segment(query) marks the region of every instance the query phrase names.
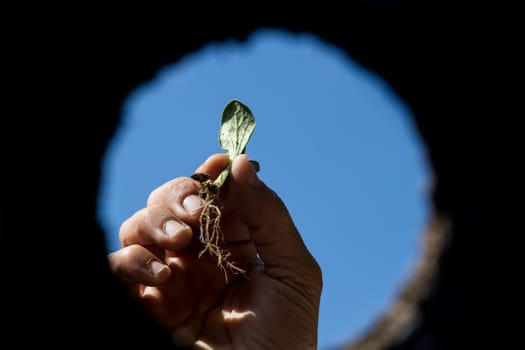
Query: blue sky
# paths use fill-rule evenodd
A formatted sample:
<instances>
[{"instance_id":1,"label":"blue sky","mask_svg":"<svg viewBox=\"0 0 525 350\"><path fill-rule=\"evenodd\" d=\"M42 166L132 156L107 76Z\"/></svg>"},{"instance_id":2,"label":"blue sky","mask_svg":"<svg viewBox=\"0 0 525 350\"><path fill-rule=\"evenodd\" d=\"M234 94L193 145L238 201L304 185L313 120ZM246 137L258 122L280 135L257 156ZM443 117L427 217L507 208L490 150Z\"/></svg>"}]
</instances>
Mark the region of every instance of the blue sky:
<instances>
[{"instance_id":1,"label":"blue sky","mask_svg":"<svg viewBox=\"0 0 525 350\"><path fill-rule=\"evenodd\" d=\"M185 57L175 64L163 67L154 78L136 89L122 107L122 123L107 152L104 165L103 184L99 197L99 218L107 234L108 252L118 248L118 229L122 221L144 206L150 191L172 178L191 175L195 168L211 154L224 151L219 147L218 134L222 110L231 99L238 99L252 110L257 123L246 152L261 164L259 175L285 202L308 247L323 269L324 284L319 322L319 350L354 339L378 317L394 299L399 288L409 275L418 256L423 232L431 210L428 192L431 176L424 145L411 119L411 111L382 78L358 64L340 50L311 35L267 30L257 32L245 43L230 41L211 44Z\"/></svg>"}]
</instances>

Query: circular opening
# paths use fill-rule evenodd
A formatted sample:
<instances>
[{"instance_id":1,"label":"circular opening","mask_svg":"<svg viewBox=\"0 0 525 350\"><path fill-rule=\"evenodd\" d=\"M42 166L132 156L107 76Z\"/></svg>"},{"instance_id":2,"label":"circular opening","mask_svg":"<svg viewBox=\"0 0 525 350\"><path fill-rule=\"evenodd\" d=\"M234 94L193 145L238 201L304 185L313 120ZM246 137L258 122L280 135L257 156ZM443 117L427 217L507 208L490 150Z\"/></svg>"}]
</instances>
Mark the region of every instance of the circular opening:
<instances>
[{"instance_id":1,"label":"circular opening","mask_svg":"<svg viewBox=\"0 0 525 350\"><path fill-rule=\"evenodd\" d=\"M365 69L339 50L311 35L267 30L257 32L245 43L228 42L212 44L172 65L160 70L155 78L139 87L129 97L122 110L122 123L106 154L99 203L99 219L107 234L108 252L119 248L118 231L121 222L144 206L148 195L154 188L175 177L190 175L201 162L213 153L222 152L217 141L221 114L227 102L235 98L249 106L258 122L246 152L261 163L260 177L283 198L308 247L322 267L324 283L319 324L319 349L350 342L373 323L394 299L418 257L421 237L431 210L426 188L430 181L430 173L423 144L417 133L410 110L379 76Z\"/></svg>"}]
</instances>

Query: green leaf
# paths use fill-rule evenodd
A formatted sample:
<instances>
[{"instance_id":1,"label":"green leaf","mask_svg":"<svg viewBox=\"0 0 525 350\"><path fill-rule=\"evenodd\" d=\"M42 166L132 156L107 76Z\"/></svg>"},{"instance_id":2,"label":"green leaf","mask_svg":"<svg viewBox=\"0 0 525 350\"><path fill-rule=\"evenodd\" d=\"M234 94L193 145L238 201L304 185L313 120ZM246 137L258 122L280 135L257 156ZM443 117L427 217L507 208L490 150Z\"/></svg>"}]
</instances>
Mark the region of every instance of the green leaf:
<instances>
[{"instance_id":1,"label":"green leaf","mask_svg":"<svg viewBox=\"0 0 525 350\"><path fill-rule=\"evenodd\" d=\"M221 123L221 127L219 131L219 141L220 147L228 153L230 160L228 165L212 183L220 188L225 182L230 172L233 159L239 155L245 153L247 145L255 128L256 122L250 109L239 101L234 99L227 104L223 111ZM257 173L260 169L260 165L257 161L249 160Z\"/></svg>"},{"instance_id":2,"label":"green leaf","mask_svg":"<svg viewBox=\"0 0 525 350\"><path fill-rule=\"evenodd\" d=\"M238 155L245 153L247 143L248 143L256 125L253 115L250 109L238 100L231 100L225 107L222 114L221 127L219 133L219 146L227 152L231 160L232 160Z\"/></svg>"}]
</instances>

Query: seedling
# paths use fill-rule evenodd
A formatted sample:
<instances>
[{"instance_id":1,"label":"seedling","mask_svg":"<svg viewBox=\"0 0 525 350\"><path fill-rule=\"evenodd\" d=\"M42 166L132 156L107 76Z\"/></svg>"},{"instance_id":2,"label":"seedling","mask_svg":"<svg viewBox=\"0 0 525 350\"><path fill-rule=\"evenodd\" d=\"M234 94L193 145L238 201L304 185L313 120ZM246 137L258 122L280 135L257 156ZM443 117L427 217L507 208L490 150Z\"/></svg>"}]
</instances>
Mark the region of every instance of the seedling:
<instances>
[{"instance_id":1,"label":"seedling","mask_svg":"<svg viewBox=\"0 0 525 350\"><path fill-rule=\"evenodd\" d=\"M202 188L199 194L204 201L204 205L200 218L200 239L204 246L199 254L199 258L207 252L217 259L217 264L218 268L224 271L226 282L228 270L235 274L243 274L247 272L238 266L235 261L230 260L231 252L222 246L224 243L224 237L220 227L220 221L222 216L220 198L220 189L225 183L230 172L233 159L239 155L245 153L247 143L248 143L256 125L253 115L249 108L237 100L232 100L225 107L222 114L221 125L219 132L219 144L222 149L226 151L229 157L229 163L216 179L212 180L209 175L201 173L195 173L191 177L202 184ZM250 161L257 172L259 169L259 163L255 161Z\"/></svg>"}]
</instances>

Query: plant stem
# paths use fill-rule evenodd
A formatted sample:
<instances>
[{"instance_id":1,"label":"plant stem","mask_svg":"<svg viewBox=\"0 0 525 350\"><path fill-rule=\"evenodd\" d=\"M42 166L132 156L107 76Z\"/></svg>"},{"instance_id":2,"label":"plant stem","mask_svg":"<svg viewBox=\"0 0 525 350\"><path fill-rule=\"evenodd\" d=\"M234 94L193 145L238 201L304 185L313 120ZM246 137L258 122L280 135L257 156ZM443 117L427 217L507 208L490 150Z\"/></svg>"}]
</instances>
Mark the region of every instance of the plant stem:
<instances>
[{"instance_id":1,"label":"plant stem","mask_svg":"<svg viewBox=\"0 0 525 350\"><path fill-rule=\"evenodd\" d=\"M227 166L219 175L212 184L216 185L218 189L219 188L223 185L227 178L230 172L232 163L232 162L231 158Z\"/></svg>"}]
</instances>

